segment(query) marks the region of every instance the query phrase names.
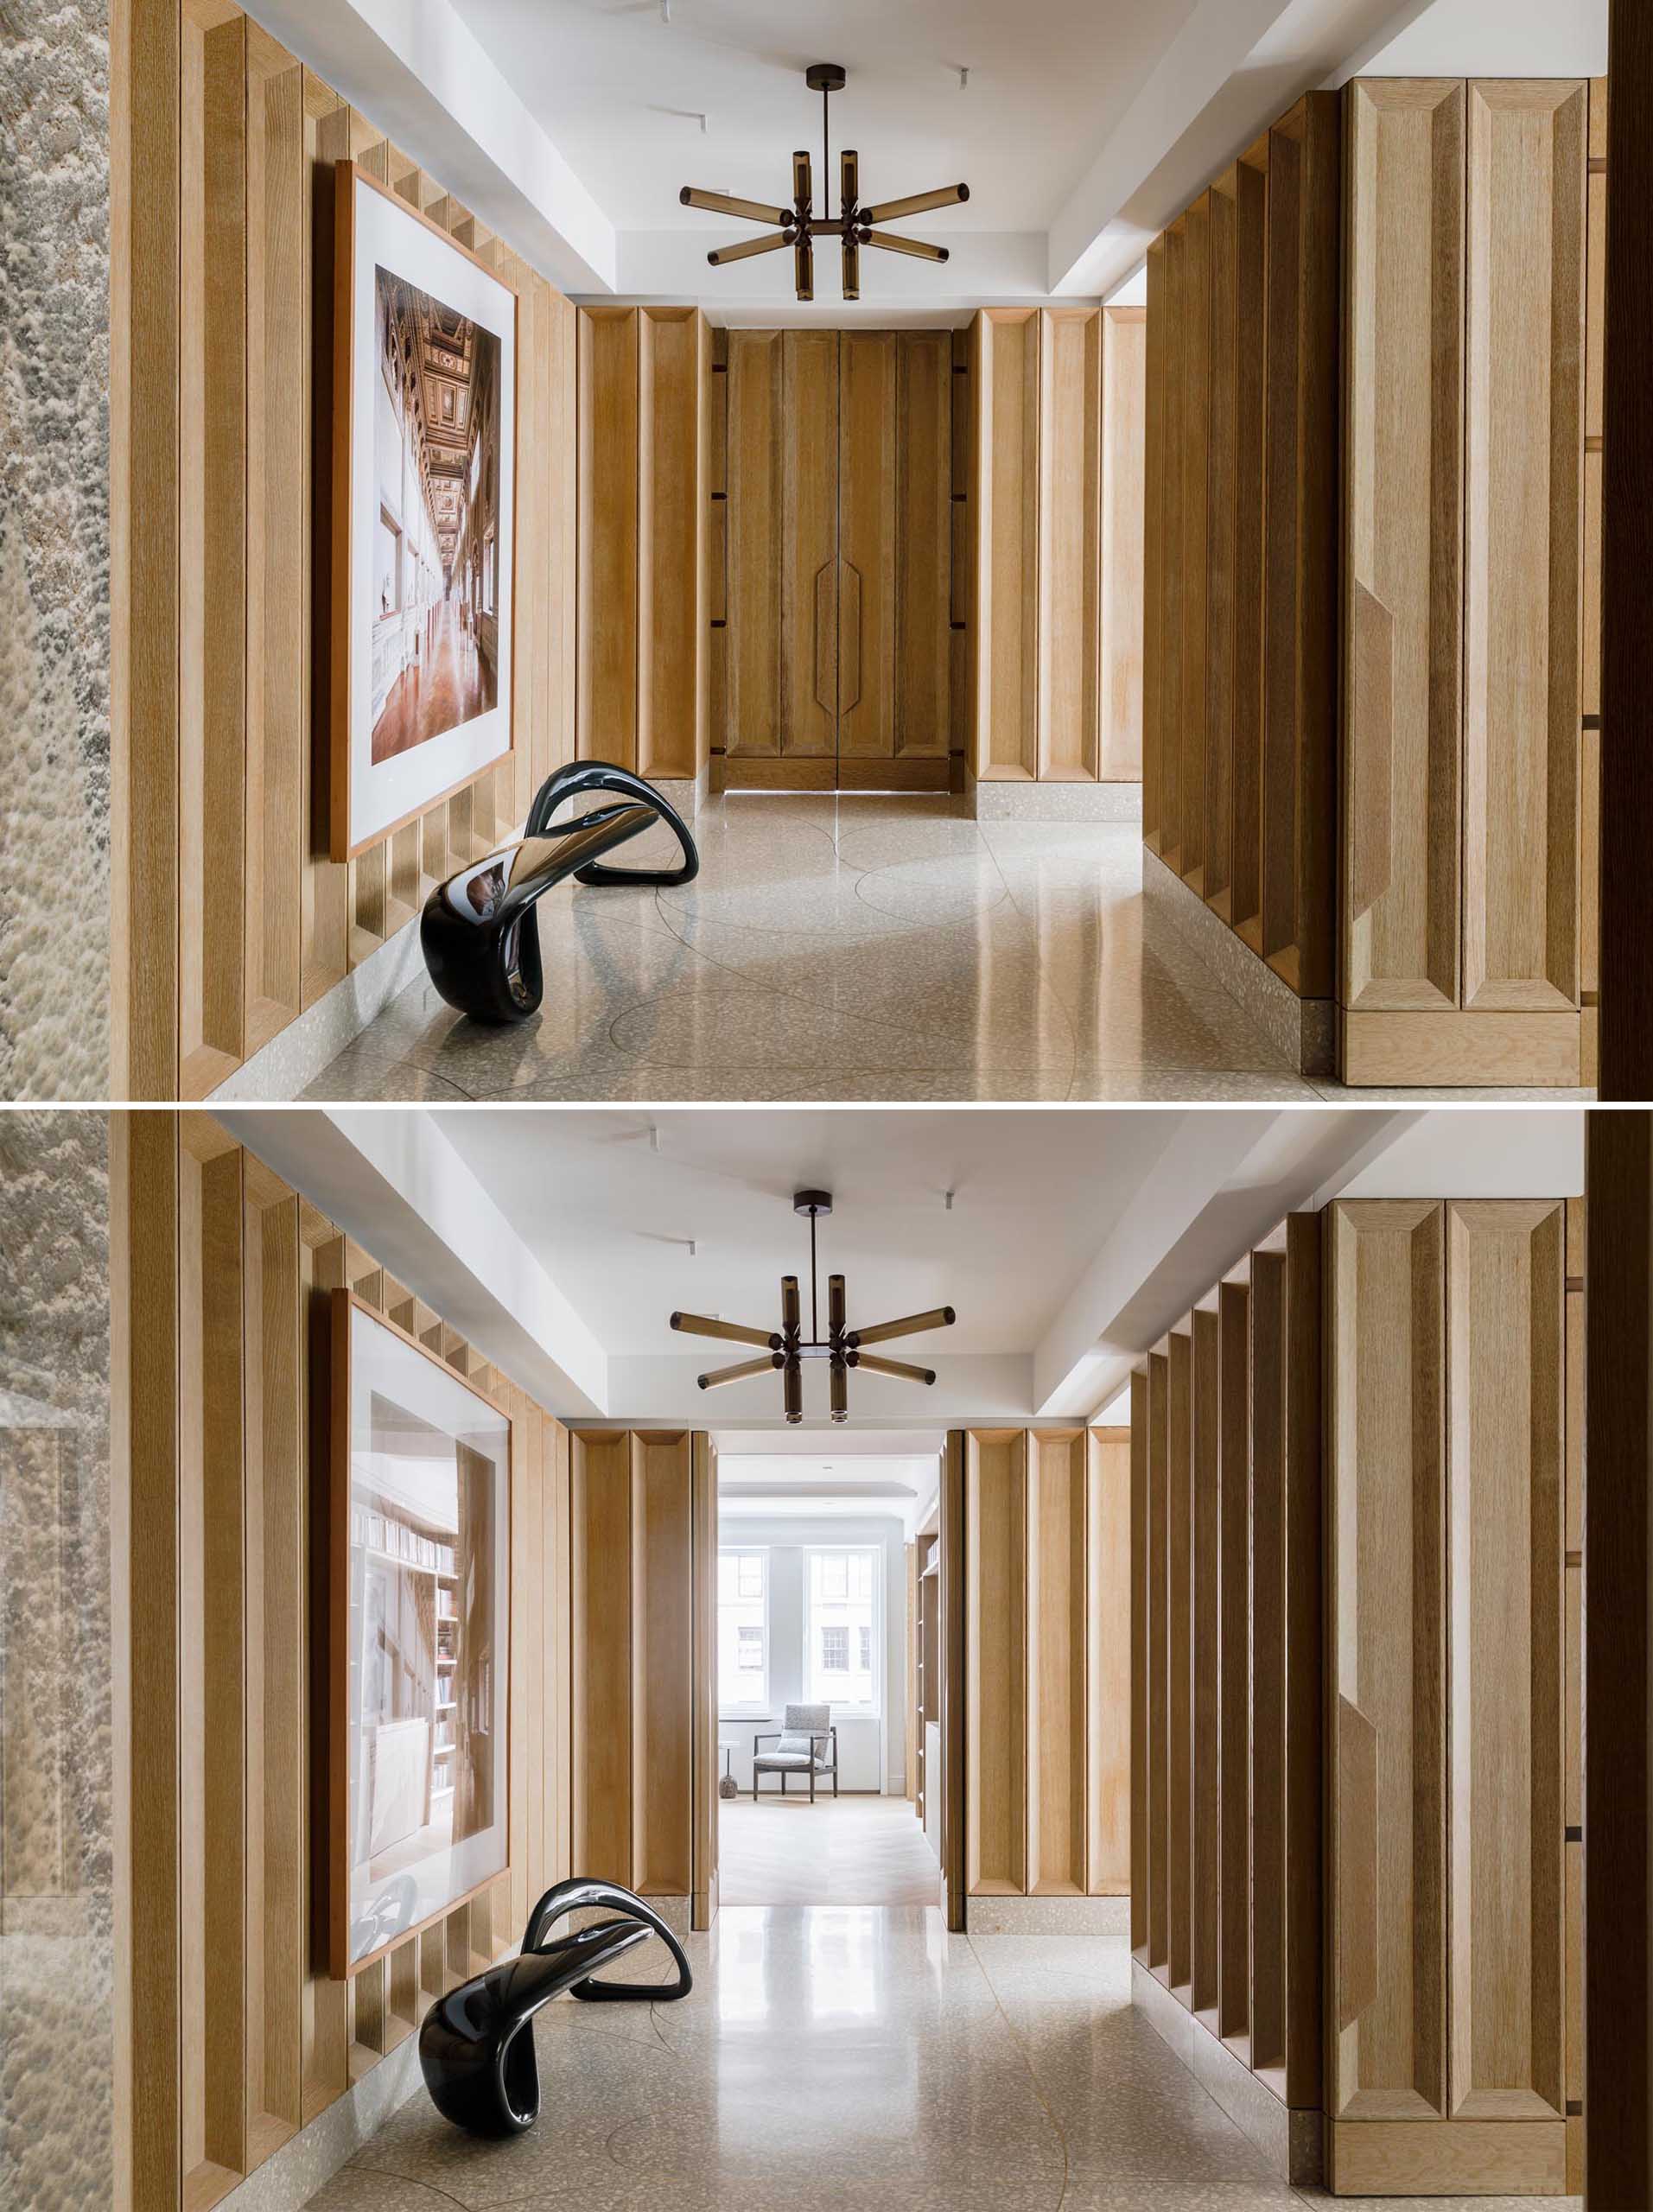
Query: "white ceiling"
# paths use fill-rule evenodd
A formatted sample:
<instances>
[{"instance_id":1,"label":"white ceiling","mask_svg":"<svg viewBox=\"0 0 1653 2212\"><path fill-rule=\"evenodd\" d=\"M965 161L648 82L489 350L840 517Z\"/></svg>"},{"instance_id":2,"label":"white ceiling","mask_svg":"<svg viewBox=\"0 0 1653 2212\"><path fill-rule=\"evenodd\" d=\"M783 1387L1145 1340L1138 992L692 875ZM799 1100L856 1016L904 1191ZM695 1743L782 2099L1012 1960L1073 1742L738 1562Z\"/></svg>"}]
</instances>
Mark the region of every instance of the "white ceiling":
<instances>
[{"instance_id":1,"label":"white ceiling","mask_svg":"<svg viewBox=\"0 0 1653 2212\"><path fill-rule=\"evenodd\" d=\"M847 144L861 151L863 196L874 201L968 181L971 205L906 226L944 244L948 230L1043 231L1194 5L1194 0L842 0L831 8L760 0L671 0L669 25L657 0L455 0L459 13L512 81L619 230L706 229L708 218L677 204L684 183L770 201L789 200L792 149L812 150L818 203L822 102L804 85L803 70L817 59L842 63L849 83L832 101L832 199L837 206L837 152Z\"/></svg>"},{"instance_id":2,"label":"white ceiling","mask_svg":"<svg viewBox=\"0 0 1653 2212\"><path fill-rule=\"evenodd\" d=\"M1166 1145L1178 1114L716 1110L622 1110L548 1115L468 1109L437 1112L436 1123L552 1277L575 1295L583 1320L611 1354L695 1353L715 1366L719 1345L672 1333L667 1318L675 1306L756 1325L778 1325L780 1274L798 1274L808 1313L808 1224L792 1211L792 1191L811 1185L832 1191L836 1211L817 1227L823 1326L827 1274L844 1273L852 1325L953 1303L957 1325L890 1347L894 1355L1029 1352Z\"/></svg>"}]
</instances>

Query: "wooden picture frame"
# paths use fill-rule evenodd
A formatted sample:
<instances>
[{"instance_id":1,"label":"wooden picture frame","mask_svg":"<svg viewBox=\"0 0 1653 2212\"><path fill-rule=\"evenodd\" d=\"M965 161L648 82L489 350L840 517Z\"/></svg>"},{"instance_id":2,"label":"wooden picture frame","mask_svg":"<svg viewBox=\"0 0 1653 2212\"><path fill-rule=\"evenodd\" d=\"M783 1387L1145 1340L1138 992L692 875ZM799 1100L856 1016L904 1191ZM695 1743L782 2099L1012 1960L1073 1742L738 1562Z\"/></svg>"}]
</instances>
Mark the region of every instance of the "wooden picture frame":
<instances>
[{"instance_id":1,"label":"wooden picture frame","mask_svg":"<svg viewBox=\"0 0 1653 2212\"><path fill-rule=\"evenodd\" d=\"M353 860L474 782L514 750L514 612L516 587L518 293L498 271L354 162L340 161L334 169L334 349L329 855L336 862ZM398 358L399 402L385 378L385 320L392 300L423 332L416 365ZM400 487L416 468L420 498L385 499L390 440L397 441ZM404 403L416 385L419 418L416 436ZM473 436L477 411L486 402L488 424ZM439 501L442 528L423 492Z\"/></svg>"},{"instance_id":2,"label":"wooden picture frame","mask_svg":"<svg viewBox=\"0 0 1653 2212\"><path fill-rule=\"evenodd\" d=\"M327 1681L327 1916L329 1972L346 1980L511 1874L510 1788L512 1432L508 1409L353 1291L338 1287L330 1295ZM355 1845L361 1818L353 1781L353 1717L363 1694L352 1656L366 1611L355 1605L357 1554L387 1560L397 1577L431 1575L432 1670L447 1662L455 1667L448 1712L458 1713L464 1616L440 1611L436 1586L488 1581L487 1561L478 1556L474 1572L461 1575L457 1555L446 1570L359 1544L352 1515L355 1490L353 1440L358 1433L357 1317L384 1337L416 1395L423 1378L409 1357L431 1369L434 1400L460 1393L475 1402L493 1427L496 1474L488 1498L492 1598L486 1643L490 1711L498 1724L489 1794L492 1815L485 1827L447 1847L448 1881L429 1862L445 1849L440 1840L379 1878L381 1891L396 1881L404 1898L411 1876L417 1907L379 1936L356 1918ZM434 1724L442 1708L434 1689L421 1835L429 1828L435 1795L429 1777L442 1751ZM454 1660L441 1660L441 1622L455 1620ZM456 1802L455 1772L460 1764L455 1719L446 1795ZM455 1431L455 1516L464 1521L457 1470L460 1440ZM414 1420L448 1433L429 1417L432 1402ZM466 1853L464 1845L497 1835L497 1849L485 1842ZM466 1875L456 1879L455 1852Z\"/></svg>"}]
</instances>

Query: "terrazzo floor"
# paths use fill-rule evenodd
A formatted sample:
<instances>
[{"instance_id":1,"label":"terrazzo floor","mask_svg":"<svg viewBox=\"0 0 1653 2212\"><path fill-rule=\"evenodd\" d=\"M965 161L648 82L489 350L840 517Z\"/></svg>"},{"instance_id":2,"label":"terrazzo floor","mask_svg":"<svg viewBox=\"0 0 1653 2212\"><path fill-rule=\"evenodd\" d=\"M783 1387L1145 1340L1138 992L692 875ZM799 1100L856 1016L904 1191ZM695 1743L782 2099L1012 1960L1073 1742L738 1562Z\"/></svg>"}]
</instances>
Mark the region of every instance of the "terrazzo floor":
<instances>
[{"instance_id":1,"label":"terrazzo floor","mask_svg":"<svg viewBox=\"0 0 1653 2212\"><path fill-rule=\"evenodd\" d=\"M535 2024L544 2105L528 2134L486 2144L458 2133L417 2093L310 2202L313 2212L433 2212L512 2206L520 2212L611 2212L611 2208L812 2211L812 2207L1060 2212L1283 2212L1329 2199L1273 2181L1249 2143L1129 2005L1128 1936L949 1936L935 1909L725 1908L712 1934L689 1939L696 1988L681 2003L595 2008L559 1999ZM1483 2212L1514 2212L1532 2199L1381 2199L1391 2212L1475 2205ZM652 1945L626 1963L645 1980L670 1975Z\"/></svg>"},{"instance_id":2,"label":"terrazzo floor","mask_svg":"<svg viewBox=\"0 0 1653 2212\"><path fill-rule=\"evenodd\" d=\"M1145 908L1137 825L975 821L956 799L742 794L711 802L696 819L703 871L693 884L668 889L559 889L539 906L546 1000L539 1015L517 1028L482 1028L456 1015L423 977L397 997L302 1094L308 1100L1173 1101L1472 1098L1472 1092L1356 1093L1296 1074L1171 922ZM628 865L671 848L658 830L625 853Z\"/></svg>"}]
</instances>

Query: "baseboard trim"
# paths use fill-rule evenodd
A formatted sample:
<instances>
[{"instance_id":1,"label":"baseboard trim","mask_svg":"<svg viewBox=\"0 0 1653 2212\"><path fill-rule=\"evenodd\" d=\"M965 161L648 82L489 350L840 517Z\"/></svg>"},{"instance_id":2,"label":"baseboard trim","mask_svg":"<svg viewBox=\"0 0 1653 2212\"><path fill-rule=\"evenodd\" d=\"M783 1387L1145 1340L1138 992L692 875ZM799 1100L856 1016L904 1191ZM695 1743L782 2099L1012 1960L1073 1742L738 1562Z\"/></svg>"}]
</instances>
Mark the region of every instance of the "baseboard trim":
<instances>
[{"instance_id":1,"label":"baseboard trim","mask_svg":"<svg viewBox=\"0 0 1653 2212\"><path fill-rule=\"evenodd\" d=\"M209 1094L210 1103L283 1102L295 1099L365 1030L390 1001L426 971L416 916L243 1063Z\"/></svg>"},{"instance_id":2,"label":"baseboard trim","mask_svg":"<svg viewBox=\"0 0 1653 2212\"><path fill-rule=\"evenodd\" d=\"M1309 1077L1333 1075L1337 1058L1335 1007L1332 1000L1300 998L1289 983L1239 936L1174 869L1169 867L1145 843L1142 849L1143 899L1166 917L1210 967L1213 976L1298 1073Z\"/></svg>"},{"instance_id":3,"label":"baseboard trim","mask_svg":"<svg viewBox=\"0 0 1653 2212\"><path fill-rule=\"evenodd\" d=\"M369 2069L319 2115L264 2159L248 2177L218 2200L218 2212L297 2212L367 2143L402 2105L424 2090L416 2032Z\"/></svg>"},{"instance_id":4,"label":"baseboard trim","mask_svg":"<svg viewBox=\"0 0 1653 2212\"><path fill-rule=\"evenodd\" d=\"M1567 2194L1566 2121L1560 2117L1554 2120L1332 2120L1328 2126L1327 2188L1338 2196L1522 2195L1557 2197Z\"/></svg>"},{"instance_id":5,"label":"baseboard trim","mask_svg":"<svg viewBox=\"0 0 1653 2212\"><path fill-rule=\"evenodd\" d=\"M1319 2108L1293 2108L1283 2102L1234 2050L1219 2039L1135 1956L1131 1964L1132 2004L1255 2147L1279 2178L1294 2188L1319 2186L1326 2170L1323 2116Z\"/></svg>"},{"instance_id":6,"label":"baseboard trim","mask_svg":"<svg viewBox=\"0 0 1653 2212\"><path fill-rule=\"evenodd\" d=\"M1510 1086L1573 1089L1582 1084L1582 1021L1579 1011L1508 1012L1446 1009L1357 1011L1339 1008L1339 1057L1343 1083L1351 1087Z\"/></svg>"},{"instance_id":7,"label":"baseboard trim","mask_svg":"<svg viewBox=\"0 0 1653 2212\"><path fill-rule=\"evenodd\" d=\"M1128 1896L1010 1896L971 1894L966 1902L966 1929L969 1935L1113 1935L1128 1932L1129 1903Z\"/></svg>"},{"instance_id":8,"label":"baseboard trim","mask_svg":"<svg viewBox=\"0 0 1653 2212\"><path fill-rule=\"evenodd\" d=\"M1141 782L1033 781L970 779L965 790L970 810L979 820L1140 823L1141 814Z\"/></svg>"}]
</instances>

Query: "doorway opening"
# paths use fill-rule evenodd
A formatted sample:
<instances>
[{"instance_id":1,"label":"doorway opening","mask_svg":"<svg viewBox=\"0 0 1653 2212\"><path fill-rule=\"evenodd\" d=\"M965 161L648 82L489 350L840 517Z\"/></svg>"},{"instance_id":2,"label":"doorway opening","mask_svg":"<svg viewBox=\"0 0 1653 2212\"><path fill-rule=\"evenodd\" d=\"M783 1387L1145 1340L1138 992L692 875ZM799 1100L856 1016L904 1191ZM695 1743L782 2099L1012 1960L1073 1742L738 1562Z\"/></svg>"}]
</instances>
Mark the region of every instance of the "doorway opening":
<instances>
[{"instance_id":1,"label":"doorway opening","mask_svg":"<svg viewBox=\"0 0 1653 2212\"><path fill-rule=\"evenodd\" d=\"M934 1546L940 1459L938 1440L866 1452L846 1439L826 1452L807 1438L722 1438L717 1455L716 1729L719 1896L721 1906L930 1907L940 1902L940 1864L923 1818L919 1552Z\"/></svg>"}]
</instances>

